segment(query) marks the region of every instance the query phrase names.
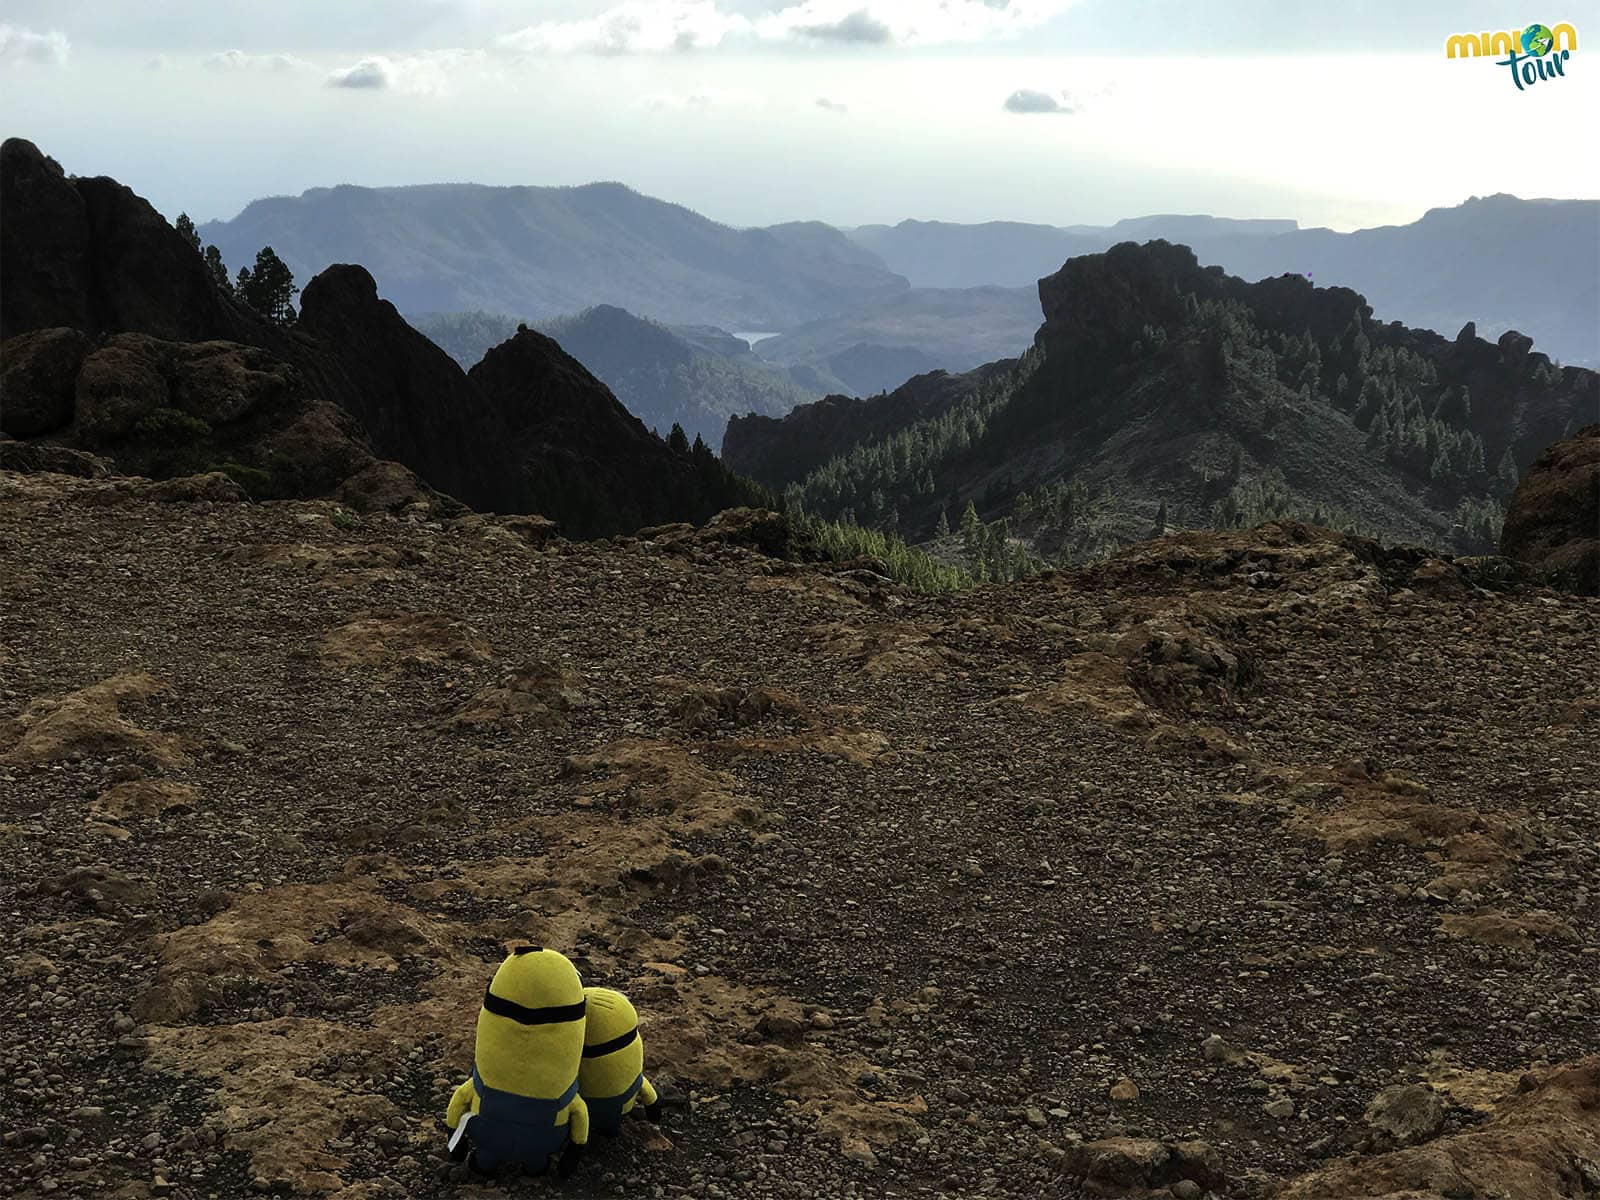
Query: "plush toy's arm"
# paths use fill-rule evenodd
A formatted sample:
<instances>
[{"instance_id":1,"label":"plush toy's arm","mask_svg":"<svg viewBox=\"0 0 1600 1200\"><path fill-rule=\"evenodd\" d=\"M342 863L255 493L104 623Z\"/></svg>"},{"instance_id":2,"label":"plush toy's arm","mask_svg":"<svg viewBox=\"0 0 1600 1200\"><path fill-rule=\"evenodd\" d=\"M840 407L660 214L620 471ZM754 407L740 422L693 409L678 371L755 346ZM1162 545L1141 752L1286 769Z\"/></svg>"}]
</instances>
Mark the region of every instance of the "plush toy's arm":
<instances>
[{"instance_id":1,"label":"plush toy's arm","mask_svg":"<svg viewBox=\"0 0 1600 1200\"><path fill-rule=\"evenodd\" d=\"M660 1124L662 1117L662 1108L658 1094L648 1077L642 1077L641 1084L638 1095L644 1109L647 1119L656 1124Z\"/></svg>"},{"instance_id":2,"label":"plush toy's arm","mask_svg":"<svg viewBox=\"0 0 1600 1200\"><path fill-rule=\"evenodd\" d=\"M470 1078L456 1088L447 1107L446 1122L453 1130L458 1124L462 1116L471 1110L477 1098L472 1081Z\"/></svg>"},{"instance_id":3,"label":"plush toy's arm","mask_svg":"<svg viewBox=\"0 0 1600 1200\"><path fill-rule=\"evenodd\" d=\"M589 1118L586 1104L581 1097L575 1098L568 1110L568 1121L569 1139L559 1158L557 1165L558 1176L562 1179L570 1177L576 1169L584 1154L589 1134Z\"/></svg>"}]
</instances>

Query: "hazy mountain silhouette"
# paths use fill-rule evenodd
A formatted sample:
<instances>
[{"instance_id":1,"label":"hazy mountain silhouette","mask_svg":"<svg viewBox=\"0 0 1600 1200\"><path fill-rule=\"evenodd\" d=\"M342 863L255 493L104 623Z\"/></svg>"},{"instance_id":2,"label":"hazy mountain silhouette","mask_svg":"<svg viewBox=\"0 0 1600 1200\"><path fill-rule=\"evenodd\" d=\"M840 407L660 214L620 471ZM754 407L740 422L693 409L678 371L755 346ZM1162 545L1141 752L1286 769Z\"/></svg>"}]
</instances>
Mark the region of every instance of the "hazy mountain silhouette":
<instances>
[{"instance_id":1,"label":"hazy mountain silhouette","mask_svg":"<svg viewBox=\"0 0 1600 1200\"><path fill-rule=\"evenodd\" d=\"M1530 334L1558 360L1593 365L1600 358L1600 201L1528 200L1502 194L1432 210L1410 224L1337 233L1326 229L1299 229L1284 221L1229 221L1203 216L1159 216L1126 220L1109 227L1033 225L1001 222L970 224L907 221L895 226L864 226L850 235L917 287L1022 286L1057 270L1066 258L1103 251L1121 240L1159 238L1189 245L1200 259L1250 281L1287 273L1311 274L1315 283L1349 287L1364 294L1380 318L1428 328L1449 336L1469 319L1492 337L1512 327Z\"/></svg>"},{"instance_id":2,"label":"hazy mountain silhouette","mask_svg":"<svg viewBox=\"0 0 1600 1200\"><path fill-rule=\"evenodd\" d=\"M202 240L216 244L232 269L250 261L261 246L269 244L301 279L335 262L362 262L402 312L491 311L545 318L610 303L671 323L779 329L896 294L907 286L875 256L827 225L800 222L763 229L734 229L613 182L563 188L438 185L391 188L334 187L254 201L234 219L200 226Z\"/></svg>"}]
</instances>

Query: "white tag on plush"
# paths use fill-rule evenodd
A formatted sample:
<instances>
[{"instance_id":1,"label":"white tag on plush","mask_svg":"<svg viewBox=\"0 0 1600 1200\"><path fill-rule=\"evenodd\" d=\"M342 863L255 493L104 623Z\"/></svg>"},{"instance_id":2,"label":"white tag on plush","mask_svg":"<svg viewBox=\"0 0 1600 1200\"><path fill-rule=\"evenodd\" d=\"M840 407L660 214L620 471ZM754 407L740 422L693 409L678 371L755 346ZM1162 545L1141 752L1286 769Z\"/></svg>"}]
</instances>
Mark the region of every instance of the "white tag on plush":
<instances>
[{"instance_id":1,"label":"white tag on plush","mask_svg":"<svg viewBox=\"0 0 1600 1200\"><path fill-rule=\"evenodd\" d=\"M448 1149L453 1154L465 1136L468 1125L474 1115L470 1110L461 1116L448 1142Z\"/></svg>"}]
</instances>

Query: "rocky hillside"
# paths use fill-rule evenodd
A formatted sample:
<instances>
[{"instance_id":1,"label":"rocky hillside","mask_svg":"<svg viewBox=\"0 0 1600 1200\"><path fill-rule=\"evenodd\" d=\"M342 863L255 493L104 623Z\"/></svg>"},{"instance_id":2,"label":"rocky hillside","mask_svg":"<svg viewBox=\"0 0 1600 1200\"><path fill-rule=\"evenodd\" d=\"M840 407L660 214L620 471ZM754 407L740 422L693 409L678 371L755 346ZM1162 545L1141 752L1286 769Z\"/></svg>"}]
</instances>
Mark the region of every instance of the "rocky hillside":
<instances>
[{"instance_id":1,"label":"rocky hillside","mask_svg":"<svg viewBox=\"0 0 1600 1200\"><path fill-rule=\"evenodd\" d=\"M1076 258L1039 284L1044 319L1031 350L1004 388L984 387L940 413L883 435L863 429L856 448L806 475L795 492L810 510L901 528L908 537L927 538L942 515L954 523L969 502L986 522L1005 517L1044 552L1091 553L1144 536L1162 519L1175 526L1251 524L1268 516L1294 515L1436 546L1487 553L1497 542L1499 516L1517 478L1539 452L1600 409L1600 375L1555 364L1514 330L1488 343L1469 324L1453 339L1376 320L1361 295L1289 275L1252 284L1200 266L1188 248L1154 242ZM762 470L791 479L813 447L798 414L784 428L763 430ZM1094 500L1096 521L1084 524L1085 502L1073 506L1066 489ZM788 465L769 448L786 440L794 448ZM754 469L734 441L732 461Z\"/></svg>"},{"instance_id":2,"label":"rocky hillside","mask_svg":"<svg viewBox=\"0 0 1600 1200\"><path fill-rule=\"evenodd\" d=\"M2 433L108 454L125 469L167 474L224 469L259 499L330 494L378 461L393 460L423 481L381 497L359 482L340 494L404 504L431 488L476 508L550 516L575 536L602 535L669 520L702 521L721 508L758 498L759 490L725 472L711 456L668 445L627 413L610 391L548 338L522 334L497 369L474 377L404 321L362 266L335 264L304 285L298 323L288 328L268 323L219 287L201 258L145 201L111 179L71 179L29 142L11 138L0 149L0 333L4 360Z\"/></svg>"},{"instance_id":3,"label":"rocky hillside","mask_svg":"<svg viewBox=\"0 0 1600 1200\"><path fill-rule=\"evenodd\" d=\"M1543 451L1518 486L1505 520L1501 544L1502 554L1527 563L1560 586L1589 596L1600 595L1600 425L1590 425Z\"/></svg>"},{"instance_id":4,"label":"rocky hillside","mask_svg":"<svg viewBox=\"0 0 1600 1200\"><path fill-rule=\"evenodd\" d=\"M779 491L860 445L878 441L916 423L936 421L958 403L1006 378L1016 365L1014 361L1000 361L957 376L940 370L915 377L888 393L861 399L837 393L798 407L779 419L754 413L730 419L722 448L722 459L734 470Z\"/></svg>"},{"instance_id":5,"label":"rocky hillside","mask_svg":"<svg viewBox=\"0 0 1600 1200\"><path fill-rule=\"evenodd\" d=\"M1544 1200L1592 1194L1600 1155L1600 805L1593 778L1600 612L1593 600L1501 585L1493 571L1288 523L1155 540L1088 570L933 598L903 593L861 569L828 573L742 548L749 520L571 545L521 519L361 517L324 502L253 505L216 486L0 473L0 941L7 1022L0 1061L10 1112L0 1149L0 1195L119 1197L291 1194L357 1200L478 1194L444 1167L440 1114L468 1064L481 988L509 941L555 945L638 1002L649 1070L676 1098L661 1134L638 1122L562 1189L569 1195L776 1197L1487 1197Z\"/></svg>"}]
</instances>

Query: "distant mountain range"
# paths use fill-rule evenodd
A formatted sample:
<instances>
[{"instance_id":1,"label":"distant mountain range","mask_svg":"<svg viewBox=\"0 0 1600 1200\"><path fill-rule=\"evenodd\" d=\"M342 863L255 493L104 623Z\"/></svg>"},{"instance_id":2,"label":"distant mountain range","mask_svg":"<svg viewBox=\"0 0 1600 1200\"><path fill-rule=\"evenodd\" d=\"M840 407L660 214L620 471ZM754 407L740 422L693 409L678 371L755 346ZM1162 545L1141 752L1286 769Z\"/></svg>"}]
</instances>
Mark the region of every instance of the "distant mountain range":
<instances>
[{"instance_id":1,"label":"distant mountain range","mask_svg":"<svg viewBox=\"0 0 1600 1200\"><path fill-rule=\"evenodd\" d=\"M1451 336L1470 320L1491 337L1513 328L1534 337L1542 350L1565 362L1600 366L1600 201L1528 200L1501 194L1429 211L1415 223L1338 233L1325 229L1299 229L1293 221L1236 221L1204 216L1157 216L1125 220L1108 227L1031 225L1012 223L957 224L909 221L893 226L864 226L850 236L916 287L968 288L984 284L1020 287L1055 272L1066 259L1105 250L1122 241L1162 239L1191 246L1199 260L1251 281L1287 273L1307 275L1317 284L1348 287L1364 295L1380 320L1397 320ZM1557 263L1583 264L1566 270Z\"/></svg>"},{"instance_id":2,"label":"distant mountain range","mask_svg":"<svg viewBox=\"0 0 1600 1200\"><path fill-rule=\"evenodd\" d=\"M817 392L867 395L896 388L911 376L938 369L960 372L989 361L1019 355L1030 343L1040 316L1035 282L1025 287L915 288L855 310L813 321L756 344L755 351L762 359L786 369L793 378Z\"/></svg>"},{"instance_id":3,"label":"distant mountain range","mask_svg":"<svg viewBox=\"0 0 1600 1200\"><path fill-rule=\"evenodd\" d=\"M1039 278L1054 271L1070 257L1102 251L1119 242L1163 239L1190 245L1207 261L1204 248L1214 241L1271 237L1297 231L1294 220L1239 220L1206 216L1157 215L1122 220L1111 226L1074 225L1068 227L1000 221L971 224L910 220L894 225L865 225L845 232L918 288L969 288L988 285L1034 289Z\"/></svg>"},{"instance_id":4,"label":"distant mountain range","mask_svg":"<svg viewBox=\"0 0 1600 1200\"><path fill-rule=\"evenodd\" d=\"M760 350L812 391L877 391L924 369L958 370L1027 348L1037 320L1018 297L1006 302L987 289L1032 288L1069 259L1127 241L1161 239L1191 246L1199 259L1250 281L1292 272L1363 293L1381 318L1453 335L1469 319L1490 336L1516 327L1556 359L1577 364L1600 364L1600 201L1525 200L1502 194L1430 211L1414 223L1342 234L1281 220L1237 220L1199 215L1147 215L1107 226L905 221L842 231L815 221L737 230L612 182L568 188L437 185L391 188L333 187L255 201L232 221L207 223L198 230L235 271L270 244L302 281L335 262L362 262L404 314L481 311L541 321L607 304L670 326L698 325L793 334L802 342L776 342Z\"/></svg>"},{"instance_id":5,"label":"distant mountain range","mask_svg":"<svg viewBox=\"0 0 1600 1200\"><path fill-rule=\"evenodd\" d=\"M759 229L735 229L709 220L684 207L643 196L616 182L576 187L492 187L462 184L388 188L332 187L254 201L232 221L206 223L197 231L204 242L217 244L231 270L251 263L258 248L269 244L302 280L337 262L359 262L369 268L383 292L404 313L482 310L544 319L610 303L671 324L709 324L727 328L778 330L895 294L909 286L872 254L833 228L819 223L794 223Z\"/></svg>"}]
</instances>

